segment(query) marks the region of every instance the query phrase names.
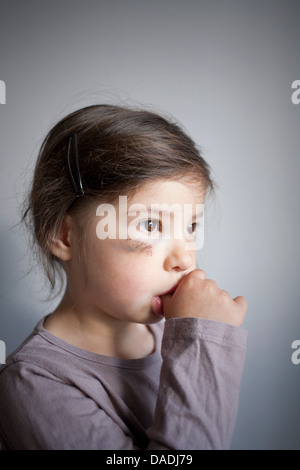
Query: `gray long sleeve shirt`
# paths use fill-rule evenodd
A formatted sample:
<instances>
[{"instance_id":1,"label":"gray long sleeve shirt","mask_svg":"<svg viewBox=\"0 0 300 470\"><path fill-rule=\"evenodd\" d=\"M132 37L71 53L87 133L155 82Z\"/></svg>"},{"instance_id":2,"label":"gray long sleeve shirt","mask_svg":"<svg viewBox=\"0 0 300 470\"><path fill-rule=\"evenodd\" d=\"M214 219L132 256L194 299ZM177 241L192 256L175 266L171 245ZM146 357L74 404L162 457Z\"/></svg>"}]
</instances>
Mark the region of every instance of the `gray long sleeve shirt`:
<instances>
[{"instance_id":1,"label":"gray long sleeve shirt","mask_svg":"<svg viewBox=\"0 0 300 470\"><path fill-rule=\"evenodd\" d=\"M82 350L59 339L44 328L42 319L31 335L7 361L0 371L0 439L5 449L101 449L112 450L163 449L229 449L238 409L239 389L245 354L247 334L245 330L215 321L193 318L175 318L151 326L156 342L156 351L151 355L140 359L126 360L104 356Z\"/></svg>"}]
</instances>

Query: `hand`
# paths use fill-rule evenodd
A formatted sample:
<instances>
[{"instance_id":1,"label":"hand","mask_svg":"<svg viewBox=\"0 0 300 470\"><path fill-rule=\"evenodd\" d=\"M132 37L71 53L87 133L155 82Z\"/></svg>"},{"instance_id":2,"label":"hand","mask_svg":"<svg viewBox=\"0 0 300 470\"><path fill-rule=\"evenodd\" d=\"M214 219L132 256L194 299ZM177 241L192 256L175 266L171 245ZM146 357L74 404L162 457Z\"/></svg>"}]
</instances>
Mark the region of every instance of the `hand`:
<instances>
[{"instance_id":1,"label":"hand","mask_svg":"<svg viewBox=\"0 0 300 470\"><path fill-rule=\"evenodd\" d=\"M240 327L243 323L247 308L247 302L245 298L241 296L232 299L230 295L225 291L220 289L214 280L207 279L203 270L196 269L185 276L182 280L174 293L162 296L164 315L166 319L182 317L197 317L205 319L214 320Z\"/></svg>"}]
</instances>

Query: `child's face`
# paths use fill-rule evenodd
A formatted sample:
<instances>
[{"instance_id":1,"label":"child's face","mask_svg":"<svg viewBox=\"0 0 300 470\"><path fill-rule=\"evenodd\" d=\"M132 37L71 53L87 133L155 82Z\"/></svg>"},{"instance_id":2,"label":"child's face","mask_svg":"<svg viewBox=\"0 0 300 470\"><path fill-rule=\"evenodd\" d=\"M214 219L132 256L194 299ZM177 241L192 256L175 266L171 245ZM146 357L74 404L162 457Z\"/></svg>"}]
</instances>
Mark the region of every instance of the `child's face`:
<instances>
[{"instance_id":1,"label":"child's face","mask_svg":"<svg viewBox=\"0 0 300 470\"><path fill-rule=\"evenodd\" d=\"M196 247L190 243L194 236L196 213L203 209L205 192L194 185L169 180L146 184L131 197L122 199L113 207L117 210L110 213L112 219L108 218L109 207L99 206L95 215L90 218L87 227L84 260L87 267L87 279L83 295L80 287L84 282L82 273L75 249L67 270L69 279L69 284L74 293L80 292L80 302L94 314L129 322L150 323L159 321L162 317L162 310L160 296L176 286L185 275L196 268ZM170 209L173 205L170 217L149 210L145 213L136 211L138 207L152 208L154 204ZM183 216L176 221L182 220L181 226L175 225L175 219L180 211ZM124 207L129 211L124 216ZM108 230L110 238L106 238ZM184 211L189 206L189 211Z\"/></svg>"}]
</instances>

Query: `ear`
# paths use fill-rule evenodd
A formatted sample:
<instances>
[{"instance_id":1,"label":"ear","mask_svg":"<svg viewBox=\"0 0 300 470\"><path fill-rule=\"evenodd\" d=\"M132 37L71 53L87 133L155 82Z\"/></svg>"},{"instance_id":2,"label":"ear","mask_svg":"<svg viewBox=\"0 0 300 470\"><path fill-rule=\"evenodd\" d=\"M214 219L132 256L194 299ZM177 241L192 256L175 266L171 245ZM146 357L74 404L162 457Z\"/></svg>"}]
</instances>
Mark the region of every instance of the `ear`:
<instances>
[{"instance_id":1,"label":"ear","mask_svg":"<svg viewBox=\"0 0 300 470\"><path fill-rule=\"evenodd\" d=\"M50 250L54 256L58 258L63 261L69 261L72 257L71 242L72 226L72 222L71 218L67 216L63 221L59 230L55 236L50 242Z\"/></svg>"}]
</instances>

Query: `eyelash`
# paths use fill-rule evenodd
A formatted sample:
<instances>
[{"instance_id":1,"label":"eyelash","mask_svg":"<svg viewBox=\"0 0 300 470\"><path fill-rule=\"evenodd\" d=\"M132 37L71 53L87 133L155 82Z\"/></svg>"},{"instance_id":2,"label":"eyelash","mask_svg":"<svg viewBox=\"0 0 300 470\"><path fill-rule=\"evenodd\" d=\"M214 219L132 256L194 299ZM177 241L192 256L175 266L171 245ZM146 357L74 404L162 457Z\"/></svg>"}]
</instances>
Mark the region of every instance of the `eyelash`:
<instances>
[{"instance_id":1,"label":"eyelash","mask_svg":"<svg viewBox=\"0 0 300 470\"><path fill-rule=\"evenodd\" d=\"M138 224L138 227L142 227L140 226L145 223L149 225L149 221L151 223L155 222L159 224L158 225L159 232L162 232L162 225L160 220L156 219L146 219ZM196 222L192 222L188 227L193 227L192 232L189 232L189 234L191 234L195 233L198 225ZM156 230L146 230L148 229L144 230L149 233L152 233L158 231Z\"/></svg>"},{"instance_id":2,"label":"eyelash","mask_svg":"<svg viewBox=\"0 0 300 470\"><path fill-rule=\"evenodd\" d=\"M188 227L192 226L193 228L192 233L195 233L198 226L199 225L195 222L191 223Z\"/></svg>"},{"instance_id":3,"label":"eyelash","mask_svg":"<svg viewBox=\"0 0 300 470\"><path fill-rule=\"evenodd\" d=\"M138 227L141 227L142 224L148 224L149 227L149 223L153 223L154 222L158 223L158 229L161 233L162 229L162 225L161 222L157 219L146 219L138 224ZM158 231L156 230L146 230L148 229L144 230L149 233L152 233Z\"/></svg>"}]
</instances>

